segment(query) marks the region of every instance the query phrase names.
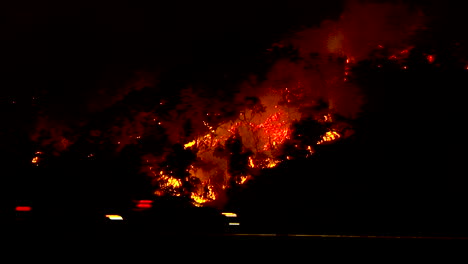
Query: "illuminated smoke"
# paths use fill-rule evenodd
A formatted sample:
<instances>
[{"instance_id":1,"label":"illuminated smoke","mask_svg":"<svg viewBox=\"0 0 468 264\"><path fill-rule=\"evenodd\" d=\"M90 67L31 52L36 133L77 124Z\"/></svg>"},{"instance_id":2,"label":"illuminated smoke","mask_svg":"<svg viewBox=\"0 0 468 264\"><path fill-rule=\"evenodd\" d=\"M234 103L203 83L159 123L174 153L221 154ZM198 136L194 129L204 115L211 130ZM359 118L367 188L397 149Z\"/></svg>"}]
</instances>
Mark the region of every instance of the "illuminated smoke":
<instances>
[{"instance_id":1,"label":"illuminated smoke","mask_svg":"<svg viewBox=\"0 0 468 264\"><path fill-rule=\"evenodd\" d=\"M418 29L423 28L426 18L422 10L412 8L408 5L398 3L386 2L380 3L369 1L347 1L344 11L341 15L339 20L326 20L321 23L320 27L307 29L299 31L290 38L285 40L283 44L290 43L299 48L299 51L302 58L306 58L311 54L317 53L322 54L336 54L349 57L353 61L359 61L367 58L378 46L393 49L403 49L411 45L412 40Z\"/></svg>"}]
</instances>

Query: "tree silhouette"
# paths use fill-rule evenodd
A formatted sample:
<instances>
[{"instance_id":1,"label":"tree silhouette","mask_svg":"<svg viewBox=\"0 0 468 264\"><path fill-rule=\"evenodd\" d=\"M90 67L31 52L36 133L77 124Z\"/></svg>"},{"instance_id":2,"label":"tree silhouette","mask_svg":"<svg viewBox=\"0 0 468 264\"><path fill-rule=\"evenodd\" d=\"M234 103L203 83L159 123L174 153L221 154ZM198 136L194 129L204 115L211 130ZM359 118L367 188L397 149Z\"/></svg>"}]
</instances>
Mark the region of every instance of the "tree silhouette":
<instances>
[{"instance_id":1,"label":"tree silhouette","mask_svg":"<svg viewBox=\"0 0 468 264\"><path fill-rule=\"evenodd\" d=\"M197 157L195 153L193 153L191 149L185 149L183 145L178 143L173 145L171 149L164 162L159 166L164 170L166 175L169 175L181 181L182 185L178 192L184 197L190 197L191 192L194 190L198 181L192 177L188 171L190 165L196 161Z\"/></svg>"},{"instance_id":2,"label":"tree silhouette","mask_svg":"<svg viewBox=\"0 0 468 264\"><path fill-rule=\"evenodd\" d=\"M225 149L229 155L228 168L228 172L230 176L230 187L233 188L240 182L241 176L245 176L249 175L249 157L253 154L251 150L245 149L242 143L242 137L236 132L228 138L225 143Z\"/></svg>"},{"instance_id":3,"label":"tree silhouette","mask_svg":"<svg viewBox=\"0 0 468 264\"><path fill-rule=\"evenodd\" d=\"M316 149L317 143L321 140L323 135L329 130L328 124L321 123L313 118L309 117L300 120L294 121L291 125L291 138L285 141L281 148L279 152L278 158L282 160L287 160L293 158L303 158L307 157L310 152L310 149Z\"/></svg>"}]
</instances>

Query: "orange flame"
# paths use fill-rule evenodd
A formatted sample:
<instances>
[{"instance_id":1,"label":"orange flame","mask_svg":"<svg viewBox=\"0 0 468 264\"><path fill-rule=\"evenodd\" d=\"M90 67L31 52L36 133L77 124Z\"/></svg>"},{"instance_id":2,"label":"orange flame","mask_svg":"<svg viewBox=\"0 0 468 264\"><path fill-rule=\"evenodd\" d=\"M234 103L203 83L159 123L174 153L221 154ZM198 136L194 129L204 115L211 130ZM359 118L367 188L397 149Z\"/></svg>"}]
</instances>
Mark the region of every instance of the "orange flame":
<instances>
[{"instance_id":1,"label":"orange flame","mask_svg":"<svg viewBox=\"0 0 468 264\"><path fill-rule=\"evenodd\" d=\"M219 147L223 148L228 139L236 133L240 136L245 151L251 151L246 164L248 171L246 175L237 175L235 183L241 185L252 179L258 170L273 168L283 161L275 156L277 152L287 140L291 138L291 124L295 121L301 119L300 106L305 89L299 81L296 87L286 87L282 89L269 88L269 92L259 98L260 105L252 106L239 113L238 119L214 125L203 120L203 126L207 128L207 133L183 144L184 148L195 150L198 161L191 165L187 170L191 177L198 178L202 184L198 185L198 190L191 192L190 197L194 205L201 206L211 201L215 201L228 185L232 176L228 170L228 159L224 156L218 156L214 153ZM154 193L161 195L161 191L169 195L181 196L182 181L165 174L163 170L156 174L152 168L149 169L161 187ZM321 144L331 142L339 138L340 134L334 130L329 130L317 144ZM330 123L334 121L332 115L328 113L316 117L319 122ZM314 150L312 146L306 146L307 157L313 154ZM292 156L285 159L292 159ZM216 112L211 114L218 115Z\"/></svg>"},{"instance_id":2,"label":"orange flame","mask_svg":"<svg viewBox=\"0 0 468 264\"><path fill-rule=\"evenodd\" d=\"M338 132L331 130L332 131L327 131L325 135L323 135L322 139L318 142L316 143L318 144L322 144L327 142L331 142L339 138L340 138L340 134Z\"/></svg>"}]
</instances>

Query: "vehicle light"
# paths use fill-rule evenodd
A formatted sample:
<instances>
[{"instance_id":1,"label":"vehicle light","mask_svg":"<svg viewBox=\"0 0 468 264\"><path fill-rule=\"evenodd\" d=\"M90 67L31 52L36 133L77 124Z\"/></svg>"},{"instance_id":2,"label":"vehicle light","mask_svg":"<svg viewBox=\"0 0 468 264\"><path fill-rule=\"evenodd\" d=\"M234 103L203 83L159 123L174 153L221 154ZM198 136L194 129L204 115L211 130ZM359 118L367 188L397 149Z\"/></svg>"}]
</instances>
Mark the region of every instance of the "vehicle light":
<instances>
[{"instance_id":1,"label":"vehicle light","mask_svg":"<svg viewBox=\"0 0 468 264\"><path fill-rule=\"evenodd\" d=\"M16 211L27 212L32 210L33 209L29 206L16 206L16 210L15 208Z\"/></svg>"},{"instance_id":2,"label":"vehicle light","mask_svg":"<svg viewBox=\"0 0 468 264\"><path fill-rule=\"evenodd\" d=\"M108 214L110 215L106 215L107 218L111 220L123 220L123 218L119 215L112 215Z\"/></svg>"},{"instance_id":3,"label":"vehicle light","mask_svg":"<svg viewBox=\"0 0 468 264\"><path fill-rule=\"evenodd\" d=\"M150 200L139 200L137 203L136 207L139 208L151 208L152 206L152 202L154 201Z\"/></svg>"},{"instance_id":4,"label":"vehicle light","mask_svg":"<svg viewBox=\"0 0 468 264\"><path fill-rule=\"evenodd\" d=\"M229 212L223 212L222 214L227 217L237 217L237 214Z\"/></svg>"}]
</instances>

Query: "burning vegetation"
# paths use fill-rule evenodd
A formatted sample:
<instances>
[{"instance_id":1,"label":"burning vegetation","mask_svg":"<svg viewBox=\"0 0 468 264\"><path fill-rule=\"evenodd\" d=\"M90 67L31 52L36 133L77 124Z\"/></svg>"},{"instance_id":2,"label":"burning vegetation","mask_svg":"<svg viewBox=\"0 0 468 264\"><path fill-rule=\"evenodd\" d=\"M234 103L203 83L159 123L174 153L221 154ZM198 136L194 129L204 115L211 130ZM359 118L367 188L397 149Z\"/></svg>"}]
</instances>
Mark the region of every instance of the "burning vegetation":
<instances>
[{"instance_id":1,"label":"burning vegetation","mask_svg":"<svg viewBox=\"0 0 468 264\"><path fill-rule=\"evenodd\" d=\"M337 115L331 107L319 97L313 87L308 86L301 80L291 79L281 85L266 82L253 87L248 83L243 84L243 89L252 89L255 93L244 92L237 99L236 115L226 116L226 112L215 108L216 103L211 104L194 92L192 88L187 88L181 91L180 96L181 100L169 108L165 108L165 104L171 104L162 99L156 106L157 110L136 112L131 119L118 118L119 126L113 123L105 130L92 128L85 142L100 145L113 145L114 151L120 152L131 146L145 144L145 138L155 136L160 137L159 141L164 140L158 148L141 156L141 172L149 177L154 188L153 194L157 196L170 196L189 197L196 206L215 203L230 188L244 184L258 175L262 170L274 168L285 161L297 158L307 158L313 155L317 145L330 143L344 136L344 128L351 129L347 122L335 122ZM92 146L86 156L87 160L99 159L99 150ZM57 144L64 150L72 140L60 135ZM34 165L39 165L39 156L35 156L32 160Z\"/></svg>"},{"instance_id":2,"label":"burning vegetation","mask_svg":"<svg viewBox=\"0 0 468 264\"><path fill-rule=\"evenodd\" d=\"M265 52L263 59L270 62L265 74L253 73L228 87L225 83L216 83L219 87L202 86L194 81L173 83L155 80L154 74L138 72L121 91L121 95L110 94L107 102L101 106L93 100L88 120L67 124L52 120L46 115L38 114L36 128L30 137L44 153L36 152L31 161L34 166L40 167L42 155L59 156L73 148L80 153L79 159L94 161L128 151L131 157L137 157L138 174L150 179L152 195L187 197L197 206L222 203L228 189L244 185L266 170L272 169L289 160L312 158L320 147L347 138L354 133L352 123L359 115L365 99L360 88L354 81L353 71L356 65L362 61L372 57L374 67L381 68L398 66L401 70L410 70L408 59L415 47L406 43L407 39L421 23L421 16L413 17L399 6L388 8L384 5L352 6L336 21L324 21L320 27L305 29L271 46ZM367 12L373 9L385 14L390 10L405 13L405 24L387 28L388 23L377 17L379 13ZM423 54L427 64L437 65L437 55L431 51ZM99 98L105 97L106 91L99 94ZM374 26L367 20L376 20Z\"/></svg>"}]
</instances>

